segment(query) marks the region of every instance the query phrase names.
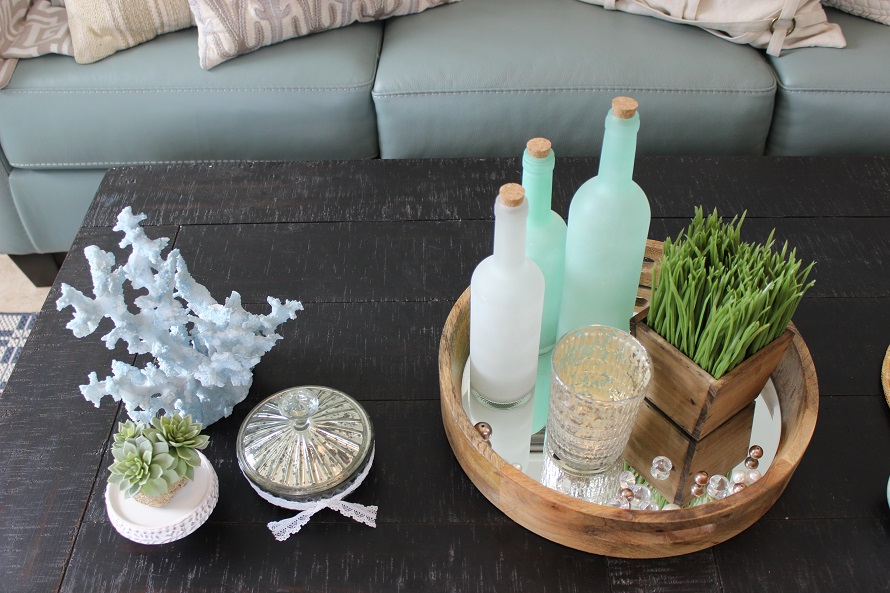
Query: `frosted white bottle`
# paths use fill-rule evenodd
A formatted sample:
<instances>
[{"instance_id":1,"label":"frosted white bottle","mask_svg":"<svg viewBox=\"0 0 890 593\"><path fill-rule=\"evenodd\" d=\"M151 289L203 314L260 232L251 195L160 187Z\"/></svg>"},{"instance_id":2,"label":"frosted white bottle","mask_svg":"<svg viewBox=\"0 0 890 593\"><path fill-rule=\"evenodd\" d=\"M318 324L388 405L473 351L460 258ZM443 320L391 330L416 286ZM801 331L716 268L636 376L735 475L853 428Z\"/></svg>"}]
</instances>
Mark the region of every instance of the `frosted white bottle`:
<instances>
[{"instance_id":1,"label":"frosted white bottle","mask_svg":"<svg viewBox=\"0 0 890 593\"><path fill-rule=\"evenodd\" d=\"M511 183L501 187L494 209L495 219L494 252L476 267L471 280L470 319L470 391L484 404L500 409L520 406L532 398L535 386L544 297L544 278L538 266L526 256L526 226L528 206L522 185Z\"/></svg>"}]
</instances>

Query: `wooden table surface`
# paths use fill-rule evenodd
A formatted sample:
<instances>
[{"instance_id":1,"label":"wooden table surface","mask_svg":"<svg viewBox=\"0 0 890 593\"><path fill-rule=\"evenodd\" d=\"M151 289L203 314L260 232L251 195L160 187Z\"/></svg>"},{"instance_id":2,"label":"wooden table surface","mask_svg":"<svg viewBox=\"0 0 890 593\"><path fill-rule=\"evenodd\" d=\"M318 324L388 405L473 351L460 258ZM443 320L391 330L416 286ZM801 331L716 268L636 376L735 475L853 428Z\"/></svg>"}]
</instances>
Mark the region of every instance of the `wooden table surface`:
<instances>
[{"instance_id":1,"label":"wooden table surface","mask_svg":"<svg viewBox=\"0 0 890 593\"><path fill-rule=\"evenodd\" d=\"M810 447L784 495L762 520L732 540L696 554L659 560L622 560L586 554L554 544L512 523L481 495L462 472L447 443L440 416L436 358L440 332L452 304L468 284L473 267L492 249L492 204L499 185L520 179L520 159L269 163L115 169L107 175L0 402L0 441L5 459L0 474L0 591L127 591L496 592L655 591L890 591L890 516L886 495L890 464L890 412L881 393L879 368L890 338L890 158L638 158L635 177L653 206L650 238L662 239L686 226L695 204L730 216L748 210L742 237L761 241L775 226L779 241L789 240L803 259L817 259L816 282L794 318L814 357L821 391L819 421ZM236 289L252 312L266 311L266 295L302 300L306 310L278 330L284 337L257 367L249 396L230 416L206 429L212 440L206 452L220 478L220 502L207 523L182 541L157 547L135 544L119 536L106 517L103 496L111 435L124 414L108 397L97 410L77 390L91 371L107 376L112 359L133 360L123 349L107 351L99 338L110 325L79 341L65 327L72 310L55 311L61 281L88 292L92 290L82 248L92 244L121 253L112 227L117 213L127 205L147 214L146 233L173 238L194 276L220 300ZM291 515L259 499L239 473L234 444L241 421L256 403L277 390L303 383L336 386L364 403L377 428L377 454L373 472L349 500L379 506L378 526L374 530L329 511L319 512L299 534L279 544L265 524ZM572 192L596 171L596 159L558 159L553 207L565 216Z\"/></svg>"}]
</instances>

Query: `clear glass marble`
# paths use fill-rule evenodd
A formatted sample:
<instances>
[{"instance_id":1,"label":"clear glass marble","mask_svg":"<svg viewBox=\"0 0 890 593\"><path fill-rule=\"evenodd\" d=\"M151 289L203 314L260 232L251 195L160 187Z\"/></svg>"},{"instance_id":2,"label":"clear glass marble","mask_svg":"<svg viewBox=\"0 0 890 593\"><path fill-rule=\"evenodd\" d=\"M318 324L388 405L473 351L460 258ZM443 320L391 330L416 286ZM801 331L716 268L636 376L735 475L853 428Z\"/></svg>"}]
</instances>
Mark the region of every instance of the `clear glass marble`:
<instances>
[{"instance_id":1,"label":"clear glass marble","mask_svg":"<svg viewBox=\"0 0 890 593\"><path fill-rule=\"evenodd\" d=\"M359 403L345 393L325 387L308 386L284 390L265 399L254 408L242 424L237 440L237 456L239 465L247 478L265 492L286 500L305 502L329 497L346 488L368 461L374 438L372 424L366 412Z\"/></svg>"},{"instance_id":2,"label":"clear glass marble","mask_svg":"<svg viewBox=\"0 0 890 593\"><path fill-rule=\"evenodd\" d=\"M653 459L650 471L652 477L657 480L665 480L669 478L671 470L673 466L671 460L664 456L658 456Z\"/></svg>"},{"instance_id":3,"label":"clear glass marble","mask_svg":"<svg viewBox=\"0 0 890 593\"><path fill-rule=\"evenodd\" d=\"M620 496L616 496L609 501L605 506L624 509L630 509L630 505L628 501L624 498Z\"/></svg>"},{"instance_id":4,"label":"clear glass marble","mask_svg":"<svg viewBox=\"0 0 890 593\"><path fill-rule=\"evenodd\" d=\"M710 477L707 487L707 492L710 497L716 500L719 500L724 498L731 493L729 480L724 475L715 475Z\"/></svg>"},{"instance_id":5,"label":"clear glass marble","mask_svg":"<svg viewBox=\"0 0 890 593\"><path fill-rule=\"evenodd\" d=\"M646 486L639 484L632 486L633 498L631 502L631 507L643 509L642 508L648 505L651 499L651 491Z\"/></svg>"},{"instance_id":6,"label":"clear glass marble","mask_svg":"<svg viewBox=\"0 0 890 593\"><path fill-rule=\"evenodd\" d=\"M636 477L632 471L626 470L619 473L619 484L620 488L632 488L636 483Z\"/></svg>"}]
</instances>

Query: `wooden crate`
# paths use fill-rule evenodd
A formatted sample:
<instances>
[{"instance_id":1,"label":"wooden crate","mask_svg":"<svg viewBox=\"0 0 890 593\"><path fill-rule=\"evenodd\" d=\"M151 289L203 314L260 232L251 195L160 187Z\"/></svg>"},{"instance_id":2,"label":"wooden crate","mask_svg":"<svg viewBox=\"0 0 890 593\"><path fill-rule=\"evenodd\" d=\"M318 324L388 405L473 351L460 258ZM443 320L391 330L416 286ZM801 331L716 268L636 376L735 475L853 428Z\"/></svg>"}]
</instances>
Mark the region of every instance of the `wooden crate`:
<instances>
[{"instance_id":1,"label":"wooden crate","mask_svg":"<svg viewBox=\"0 0 890 593\"><path fill-rule=\"evenodd\" d=\"M646 349L652 359L652 377L646 397L668 416L694 440L701 440L748 406L754 401L781 360L792 339L792 332L788 329L779 337L717 380L644 323L646 309L632 319L631 331Z\"/></svg>"},{"instance_id":2,"label":"wooden crate","mask_svg":"<svg viewBox=\"0 0 890 593\"><path fill-rule=\"evenodd\" d=\"M725 474L747 457L754 414L754 402L750 404L700 440L694 439L687 434L651 402L647 400L642 405L624 455L625 459L654 487L669 501L681 505L690 501L695 497L690 493L697 471L705 471L710 475ZM655 480L650 473L652 459L660 455L666 456L674 464L667 480Z\"/></svg>"}]
</instances>

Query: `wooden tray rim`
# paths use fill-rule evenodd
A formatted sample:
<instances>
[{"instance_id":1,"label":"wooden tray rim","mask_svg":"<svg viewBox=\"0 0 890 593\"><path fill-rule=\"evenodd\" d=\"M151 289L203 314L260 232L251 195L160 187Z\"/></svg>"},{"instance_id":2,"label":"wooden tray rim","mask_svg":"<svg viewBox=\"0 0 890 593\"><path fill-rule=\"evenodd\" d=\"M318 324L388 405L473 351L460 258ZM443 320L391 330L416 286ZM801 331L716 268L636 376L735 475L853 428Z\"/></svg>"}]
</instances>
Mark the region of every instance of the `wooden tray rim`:
<instances>
[{"instance_id":1,"label":"wooden tray rim","mask_svg":"<svg viewBox=\"0 0 890 593\"><path fill-rule=\"evenodd\" d=\"M522 473L499 456L477 432L466 415L461 404L460 384L452 379L451 341L461 313L465 309L468 320L469 288L463 293L450 312L440 341L439 364L442 416L450 446L470 479L493 504L521 525L548 539L587 551L626 557L657 557L677 555L707 548L737 534L757 521L775 502L784 490L812 438L818 413L818 385L811 355L802 337L793 324L788 325L793 334L790 350L797 357L803 373L803 403L794 434L787 434L788 421L783 413L783 426L777 453L769 471L759 480L738 494L700 506L667 512L637 511L617 509L594 504L554 491ZM560 510L586 515L604 530L601 535L610 532L677 532L677 541L666 543L663 550L628 550L628 554L616 553L612 546L598 545L594 534L589 545L582 548L562 540L559 535L526 524L518 507L501 504L500 495L508 490ZM753 518L724 537L717 533L720 524L734 518L745 505L752 505L747 511ZM688 544L683 531L712 532L716 541L708 545ZM479 470L495 474L499 481L495 492L474 473ZM465 457L459 452L466 449L467 444L472 454ZM649 241L650 246L659 246L658 242ZM458 363L463 369L464 360Z\"/></svg>"}]
</instances>

